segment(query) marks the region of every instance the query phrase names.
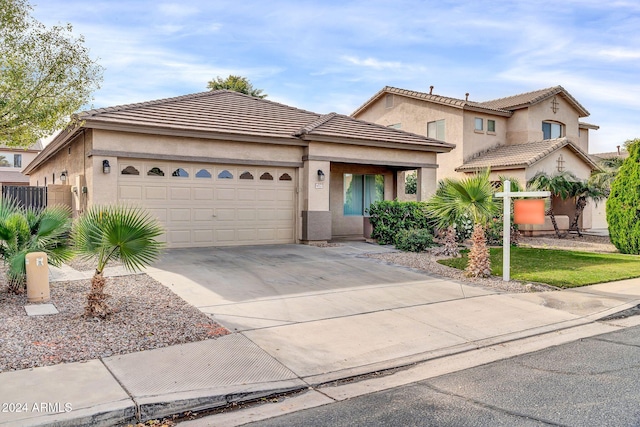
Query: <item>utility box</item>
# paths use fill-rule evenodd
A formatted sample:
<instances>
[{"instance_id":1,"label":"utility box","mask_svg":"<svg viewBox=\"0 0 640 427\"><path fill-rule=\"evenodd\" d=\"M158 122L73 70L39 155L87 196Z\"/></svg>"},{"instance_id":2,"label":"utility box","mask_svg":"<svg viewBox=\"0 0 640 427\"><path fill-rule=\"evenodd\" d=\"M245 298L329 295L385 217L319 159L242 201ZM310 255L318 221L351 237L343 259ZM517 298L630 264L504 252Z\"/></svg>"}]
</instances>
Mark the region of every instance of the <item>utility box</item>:
<instances>
[{"instance_id":1,"label":"utility box","mask_svg":"<svg viewBox=\"0 0 640 427\"><path fill-rule=\"evenodd\" d=\"M48 261L46 253L42 252L33 252L26 255L25 263L27 280L27 299L29 303L46 302L50 300L49 274L48 267Z\"/></svg>"}]
</instances>

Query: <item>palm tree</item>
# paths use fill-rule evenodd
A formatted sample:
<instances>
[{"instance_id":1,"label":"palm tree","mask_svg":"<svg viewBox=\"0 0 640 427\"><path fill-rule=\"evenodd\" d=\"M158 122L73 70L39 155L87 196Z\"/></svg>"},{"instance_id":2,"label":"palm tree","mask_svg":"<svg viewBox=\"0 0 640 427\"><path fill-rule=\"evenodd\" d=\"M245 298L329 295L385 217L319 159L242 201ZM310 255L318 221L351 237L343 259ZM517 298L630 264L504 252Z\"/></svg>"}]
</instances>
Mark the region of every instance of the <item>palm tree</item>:
<instances>
[{"instance_id":1,"label":"palm tree","mask_svg":"<svg viewBox=\"0 0 640 427\"><path fill-rule=\"evenodd\" d=\"M437 228L444 229L450 227L463 215L467 215L473 219L474 227L472 238L472 246L467 267L466 274L472 277L487 277L491 275L489 253L487 248L484 228L487 222L497 211L497 206L493 196L493 189L489 180L489 170L460 180L456 179L446 179L439 184L438 192L426 203L427 212L435 219Z\"/></svg>"},{"instance_id":2,"label":"palm tree","mask_svg":"<svg viewBox=\"0 0 640 427\"><path fill-rule=\"evenodd\" d=\"M124 267L131 271L139 270L155 261L162 252L163 244L155 239L164 232L159 223L146 212L134 207L114 205L115 206L94 206L78 219L72 233L76 251L82 259L97 261L96 269L91 281L91 290L87 298L87 304L85 308L85 317L91 317L106 318L110 312L106 302L107 295L103 292L107 280L103 277L104 269L111 260L120 260Z\"/></svg>"},{"instance_id":3,"label":"palm tree","mask_svg":"<svg viewBox=\"0 0 640 427\"><path fill-rule=\"evenodd\" d=\"M552 196L558 197L564 200L572 196L576 183L579 181L577 177L569 172L563 172L553 175L549 175L544 172L539 172L527 182L527 186L535 190L550 191ZM551 203L549 208L545 214L549 215L557 237L560 238L567 236L561 234L557 224L553 208L553 203Z\"/></svg>"},{"instance_id":4,"label":"palm tree","mask_svg":"<svg viewBox=\"0 0 640 427\"><path fill-rule=\"evenodd\" d=\"M48 264L58 266L74 257L68 243L68 234L71 228L71 210L65 206L56 206L48 207L40 211L30 208L24 208L18 205L14 200L3 198L0 202L0 256L8 266L7 276L9 291L16 293L24 292L26 285L26 268L25 263L26 255L31 252L43 252L47 254Z\"/></svg>"},{"instance_id":5,"label":"palm tree","mask_svg":"<svg viewBox=\"0 0 640 427\"><path fill-rule=\"evenodd\" d=\"M616 157L604 158L598 162L601 169L593 172L589 179L590 183L601 188L607 189L607 197L611 184L615 178L625 158L620 156Z\"/></svg>"},{"instance_id":6,"label":"palm tree","mask_svg":"<svg viewBox=\"0 0 640 427\"><path fill-rule=\"evenodd\" d=\"M571 189L570 196L576 198L576 204L574 216L569 226L569 230L576 230L580 238L582 234L578 226L579 219L587 204L587 200L590 199L597 203L598 202L604 200L607 196L608 188L602 186L603 184L598 182L594 182L590 180L586 180L582 181L576 181Z\"/></svg>"}]
</instances>

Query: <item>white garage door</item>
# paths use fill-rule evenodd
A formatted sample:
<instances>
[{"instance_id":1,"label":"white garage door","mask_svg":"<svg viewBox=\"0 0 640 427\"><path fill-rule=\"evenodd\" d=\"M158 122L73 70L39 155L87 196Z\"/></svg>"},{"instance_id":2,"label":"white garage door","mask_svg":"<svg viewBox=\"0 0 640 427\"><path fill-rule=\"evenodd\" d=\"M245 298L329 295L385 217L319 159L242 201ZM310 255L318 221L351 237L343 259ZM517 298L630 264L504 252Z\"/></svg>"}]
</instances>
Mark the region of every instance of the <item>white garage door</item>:
<instances>
[{"instance_id":1,"label":"white garage door","mask_svg":"<svg viewBox=\"0 0 640 427\"><path fill-rule=\"evenodd\" d=\"M170 247L220 246L291 243L295 242L295 168L253 167L119 159L118 196L120 201L143 206L156 215L166 229L164 239Z\"/></svg>"}]
</instances>

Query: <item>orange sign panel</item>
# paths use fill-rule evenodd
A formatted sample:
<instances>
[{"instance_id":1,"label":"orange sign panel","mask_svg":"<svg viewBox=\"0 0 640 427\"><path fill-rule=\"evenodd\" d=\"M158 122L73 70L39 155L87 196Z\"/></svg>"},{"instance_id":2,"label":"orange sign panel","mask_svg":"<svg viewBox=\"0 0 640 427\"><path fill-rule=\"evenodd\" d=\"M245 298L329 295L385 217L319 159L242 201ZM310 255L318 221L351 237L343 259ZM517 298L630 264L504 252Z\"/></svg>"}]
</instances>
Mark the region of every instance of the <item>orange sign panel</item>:
<instances>
[{"instance_id":1,"label":"orange sign panel","mask_svg":"<svg viewBox=\"0 0 640 427\"><path fill-rule=\"evenodd\" d=\"M544 224L545 217L544 206L544 199L516 199L514 202L514 224Z\"/></svg>"}]
</instances>

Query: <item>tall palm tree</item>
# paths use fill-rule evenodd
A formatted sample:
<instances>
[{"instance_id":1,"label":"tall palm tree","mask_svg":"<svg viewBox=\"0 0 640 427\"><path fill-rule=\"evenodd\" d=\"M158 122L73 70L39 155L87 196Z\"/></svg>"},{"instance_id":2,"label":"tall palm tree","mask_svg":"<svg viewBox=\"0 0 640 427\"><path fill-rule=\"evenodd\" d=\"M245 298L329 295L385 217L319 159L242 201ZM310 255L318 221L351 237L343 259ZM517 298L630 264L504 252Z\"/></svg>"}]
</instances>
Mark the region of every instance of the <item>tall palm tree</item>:
<instances>
[{"instance_id":1,"label":"tall palm tree","mask_svg":"<svg viewBox=\"0 0 640 427\"><path fill-rule=\"evenodd\" d=\"M65 206L54 206L39 210L19 206L14 200L3 197L0 201L0 257L8 266L7 276L9 291L16 293L24 292L26 285L26 268L25 263L26 255L31 252L43 252L47 254L48 264L58 266L74 257L68 243L68 234L71 228L71 210Z\"/></svg>"},{"instance_id":2,"label":"tall palm tree","mask_svg":"<svg viewBox=\"0 0 640 427\"><path fill-rule=\"evenodd\" d=\"M493 197L493 189L489 180L489 169L483 172L460 180L456 179L446 179L439 184L438 192L426 203L427 212L435 219L438 228L443 229L451 226L460 216L467 215L473 219L474 225L474 231L472 237L472 247L469 256L469 262L466 270L466 274L473 277L487 277L491 275L489 253L486 245L485 228L486 223L497 211L497 205Z\"/></svg>"},{"instance_id":3,"label":"tall palm tree","mask_svg":"<svg viewBox=\"0 0 640 427\"><path fill-rule=\"evenodd\" d=\"M74 226L72 234L76 251L82 259L97 261L96 269L91 281L91 290L87 298L87 304L85 308L85 317L92 317L105 318L111 313L106 301L107 295L103 293L106 281L103 275L104 269L110 261L117 260L121 261L124 267L131 271L139 270L155 261L160 256L164 244L156 240L164 231L160 224L146 212L134 207L115 205L111 206L94 206L78 219Z\"/></svg>"},{"instance_id":4,"label":"tall palm tree","mask_svg":"<svg viewBox=\"0 0 640 427\"><path fill-rule=\"evenodd\" d=\"M527 186L535 190L550 191L552 196L558 197L563 200L572 197L575 186L579 179L569 172L562 172L554 175L550 175L544 172L539 172L527 182ZM557 237L561 238L566 236L566 234L561 234L557 224L553 207L553 203L551 203L549 208L545 214L549 215Z\"/></svg>"},{"instance_id":5,"label":"tall palm tree","mask_svg":"<svg viewBox=\"0 0 640 427\"><path fill-rule=\"evenodd\" d=\"M604 187L602 183L596 181L586 180L581 181L576 181L571 189L570 196L575 197L576 201L575 213L569 227L569 230L577 230L578 236L582 237L582 234L578 226L579 219L587 204L588 199L592 199L596 203L605 199L608 193L608 188Z\"/></svg>"}]
</instances>

